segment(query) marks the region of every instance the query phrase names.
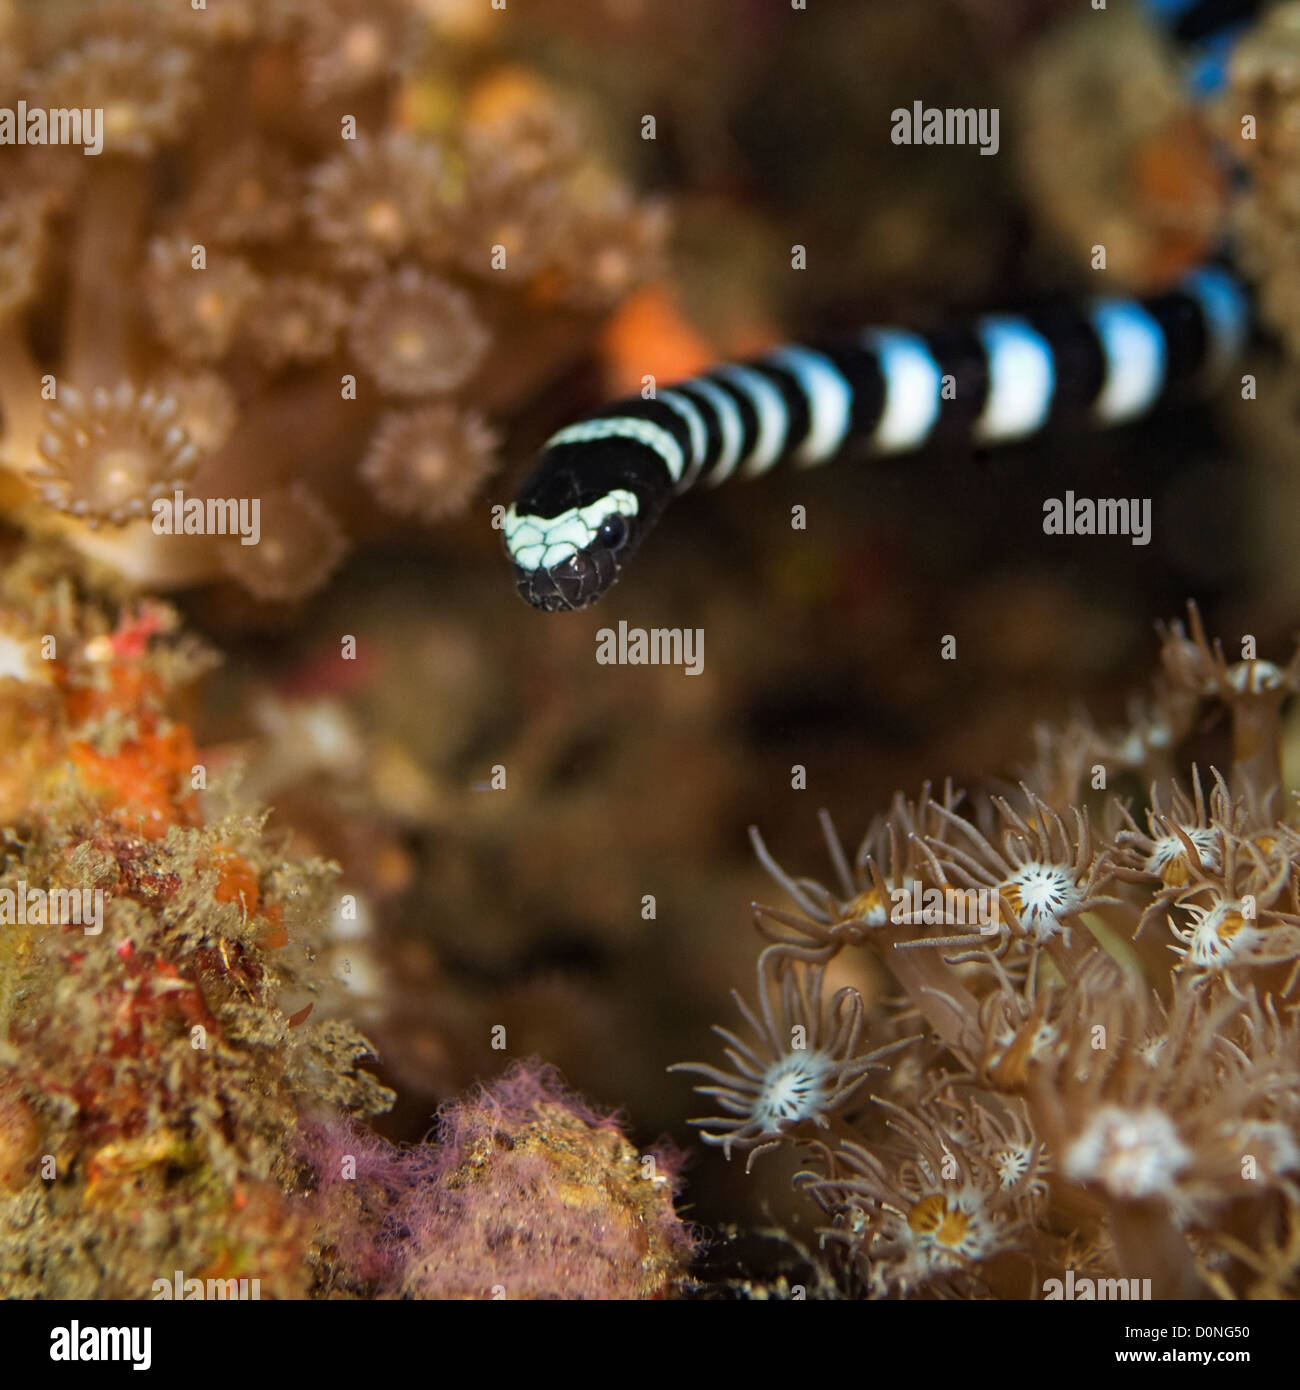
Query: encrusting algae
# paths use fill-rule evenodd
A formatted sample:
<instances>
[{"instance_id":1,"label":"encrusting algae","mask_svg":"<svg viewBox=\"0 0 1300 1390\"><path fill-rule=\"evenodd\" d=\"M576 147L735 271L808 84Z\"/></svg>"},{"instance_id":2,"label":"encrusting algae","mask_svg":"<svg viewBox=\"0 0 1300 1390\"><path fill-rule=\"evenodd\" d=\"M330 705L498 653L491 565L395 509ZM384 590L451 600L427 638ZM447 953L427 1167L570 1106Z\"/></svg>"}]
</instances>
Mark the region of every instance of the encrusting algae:
<instances>
[{"instance_id":1,"label":"encrusting algae","mask_svg":"<svg viewBox=\"0 0 1300 1390\"><path fill-rule=\"evenodd\" d=\"M822 818L834 874L830 886L780 869L755 831L758 854L792 906L754 908L761 936L757 1007L739 1000L748 1034L719 1029L729 1066L690 1064L718 1113L694 1123L729 1156L794 1148L807 1164L794 1183L822 1214L818 1288L842 1296L1060 1298L1081 1279L1135 1281L1146 1297L1294 1297L1300 1294L1300 1034L1294 993L1300 974L1300 835L1282 771L1282 702L1300 686L1300 650L1284 668L1255 657L1252 639L1243 639L1244 660L1230 663L1193 608L1163 633L1163 676L1128 728L1109 733L1083 722L1039 736L1038 756L1016 795L965 797L951 788L896 800L849 860L828 818ZM853 986L826 993L852 955L867 950L889 982L874 1009ZM1224 773L1181 762L1180 751L1213 720L1229 741Z\"/></svg>"},{"instance_id":2,"label":"encrusting algae","mask_svg":"<svg viewBox=\"0 0 1300 1390\"><path fill-rule=\"evenodd\" d=\"M305 1148L331 1210L345 1216L326 1226L326 1236L337 1239L329 1291L414 1298L637 1299L664 1297L679 1287L696 1242L672 1210L682 1157L669 1147L638 1153L613 1121L564 1088L553 1069L517 1062L496 1082L440 1108L436 1142L398 1152L359 1135L355 1129L310 1128ZM338 1180L348 1153L354 1155L356 1182Z\"/></svg>"},{"instance_id":3,"label":"encrusting algae","mask_svg":"<svg viewBox=\"0 0 1300 1390\"><path fill-rule=\"evenodd\" d=\"M364 1039L339 1019L311 1018L324 984L312 967L314 933L329 900L330 868L278 857L256 812L207 808L202 759L175 703L212 658L178 631L171 611L149 603L116 615L81 595L70 576L29 555L9 568L2 583L8 659L2 699L15 748L5 786L6 857L2 885L32 894L67 889L96 893L102 908L94 927L21 914L0 932L0 1045L7 1101L28 1123L6 1129L8 1193L0 1208L0 1284L9 1295L145 1297L154 1278L177 1268L216 1278L257 1274L268 1296L304 1293L311 1222L282 1189L283 1164L300 1108L311 1099L364 1115L383 1109L390 1097L357 1065L370 1051Z\"/></svg>"}]
</instances>

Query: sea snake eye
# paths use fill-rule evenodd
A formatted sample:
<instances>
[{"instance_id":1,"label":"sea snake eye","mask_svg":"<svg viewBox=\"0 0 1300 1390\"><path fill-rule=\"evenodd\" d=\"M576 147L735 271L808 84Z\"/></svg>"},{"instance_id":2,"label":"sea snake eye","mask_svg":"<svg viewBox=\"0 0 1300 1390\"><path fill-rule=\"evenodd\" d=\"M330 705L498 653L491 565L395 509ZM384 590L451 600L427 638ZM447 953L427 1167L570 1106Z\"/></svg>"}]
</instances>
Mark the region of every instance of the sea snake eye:
<instances>
[{"instance_id":1,"label":"sea snake eye","mask_svg":"<svg viewBox=\"0 0 1300 1390\"><path fill-rule=\"evenodd\" d=\"M616 551L622 548L628 538L628 528L625 518L617 512L605 518L598 529L597 536L601 543L610 551Z\"/></svg>"}]
</instances>

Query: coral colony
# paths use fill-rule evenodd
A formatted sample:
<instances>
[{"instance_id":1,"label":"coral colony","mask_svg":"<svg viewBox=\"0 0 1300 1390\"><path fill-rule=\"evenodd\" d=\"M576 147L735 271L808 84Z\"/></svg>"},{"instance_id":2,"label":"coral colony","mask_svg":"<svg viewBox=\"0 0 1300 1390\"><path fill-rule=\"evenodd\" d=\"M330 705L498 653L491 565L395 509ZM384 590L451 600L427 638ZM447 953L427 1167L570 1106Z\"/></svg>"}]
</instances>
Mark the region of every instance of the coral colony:
<instances>
[{"instance_id":1,"label":"coral colony","mask_svg":"<svg viewBox=\"0 0 1300 1390\"><path fill-rule=\"evenodd\" d=\"M360 1126L394 1099L363 1067L371 1048L340 1013L340 988L324 964L325 925L334 913L333 866L295 858L267 834L264 815L233 800L216 810L205 807L201 757L176 705L211 659L160 606L121 612L114 623L98 605L78 602L67 579L29 557L0 580L7 660L2 719L24 730L21 754L6 768L3 791L7 833L3 894L33 883L60 883L74 906L93 891L105 904L102 924L48 932L45 907L6 918L0 949L0 1286L6 1294L152 1298L342 1296L485 1297L650 1297L681 1281L694 1242L672 1207L681 1159L670 1150L636 1151L615 1121L573 1096L548 1069L520 1063L492 1084L442 1110L435 1142L400 1151ZM43 633L57 644L57 661L39 658Z\"/></svg>"},{"instance_id":2,"label":"coral colony","mask_svg":"<svg viewBox=\"0 0 1300 1390\"><path fill-rule=\"evenodd\" d=\"M535 64L504 0L0 0L0 1297L183 1301L755 1297L1032 1299L1295 1298L1300 1292L1300 850L1283 710L1300 688L1300 652L1273 665L1248 633L1213 641L1196 604L1160 630L1159 676L1121 728L1085 718L1041 730L1018 783L935 781L889 802L853 853L822 811L823 869L783 868L783 827L744 811L773 901L755 905L752 983L716 1031L721 1056L663 1065L693 1049L682 999L711 1010L736 944L695 918L679 933L641 897L645 955L619 940L621 838L727 899L744 874L698 854L765 775L744 765L746 693L722 694L722 670L768 679L773 632L752 593L823 594L898 643L926 577L825 544L824 569L766 575L730 542L689 546L604 598L668 502L700 481L825 462L854 444L883 457L932 445L1049 447L1053 425L1124 426L1232 371L1248 325L1245 290L1212 256L1231 201L1202 114L1172 77L1136 115L1148 216L1124 225L1109 150L1077 178L1056 155L1063 129L1098 142L1089 44L1044 45L1020 159L1063 240L1104 221L1132 281L1045 318L972 313L932 336L878 329L841 349L775 345L794 328L753 289L743 253L771 231L738 215L731 330L708 341L674 306L663 207L635 183L562 72L671 90L687 216L722 218L711 190L765 27L738 5L756 38L696 82L716 5L536 4L563 41ZM1297 3L1261 20L1237 50L1229 90L1260 115L1232 212L1263 320L1295 351ZM684 1152L633 1140L639 1103L659 1086L680 1120L692 1085L702 1098L696 1166L743 1205L785 1159L781 1243L801 1260L711 1276L721 1232L682 1204ZM1044 538L1122 537L1129 562L1156 558L1162 519L1137 466L1100 498L1052 482ZM909 96L878 132L887 154L915 160L948 145L986 172L1003 146L998 107L935 107ZM53 1330L52 1359L162 1364L149 1330L79 1318ZM401 587L365 569L391 540L476 515L485 523ZM584 1098L560 1073L598 1053L633 1118ZM638 793L655 752L668 745L683 792L651 816ZM739 629L724 632L727 597L681 595L729 568L747 572ZM545 440L513 507L482 499L489 478ZM608 987L652 959L672 1006ZM1066 625L1016 577L1031 634ZM598 628L575 609L626 600L641 611ZM1142 126L1154 108L1189 135L1166 147ZM1029 6L1007 4L1001 34L1027 43ZM677 384L655 393L649 339ZM338 612L382 612L340 639ZM907 261L908 218L882 238ZM1126 47L1118 84L1147 60Z\"/></svg>"},{"instance_id":3,"label":"coral colony","mask_svg":"<svg viewBox=\"0 0 1300 1390\"><path fill-rule=\"evenodd\" d=\"M375 532L387 515L433 522L461 511L496 464L498 439L487 415L506 411L582 350L603 313L653 268L663 219L599 163L573 102L527 71L440 46L421 85L410 78L424 32L415 5L221 0L206 7L138 1L74 6L6 5L0 11L0 143L14 131L0 202L0 316L5 326L0 457L30 488L32 520L156 590L228 576L260 599L295 599L321 586L355 537ZM104 128L87 128L82 108L101 113ZM60 328L33 343L33 325ZM57 112L46 131L33 118Z\"/></svg>"},{"instance_id":4,"label":"coral colony","mask_svg":"<svg viewBox=\"0 0 1300 1390\"><path fill-rule=\"evenodd\" d=\"M687 1063L718 1112L698 1121L704 1141L752 1164L764 1154L789 1147L804 1160L794 1184L820 1215L827 1287L842 1294L984 1297L1277 1297L1295 1294L1300 1226L1300 1039L1293 1000L1300 969L1300 847L1282 769L1281 705L1300 685L1300 650L1284 668L1258 658L1230 662L1192 610L1163 633L1162 676L1130 727L1106 731L1082 722L1040 736L1037 760L1014 796L964 796L949 786L898 799L873 824L851 861L828 817L822 819L831 871L826 883L782 869L756 830L754 847L787 902L754 908L762 940L753 1004L737 996L743 1031L720 1027L728 1065ZM1187 765L1180 750L1211 710L1228 719L1233 756L1223 770ZM854 987L829 988L839 963L858 952L871 955L888 984L873 1010ZM1139 817L1106 788L1114 782L1150 788L1148 808ZM952 897L974 889L992 912L952 912Z\"/></svg>"}]
</instances>

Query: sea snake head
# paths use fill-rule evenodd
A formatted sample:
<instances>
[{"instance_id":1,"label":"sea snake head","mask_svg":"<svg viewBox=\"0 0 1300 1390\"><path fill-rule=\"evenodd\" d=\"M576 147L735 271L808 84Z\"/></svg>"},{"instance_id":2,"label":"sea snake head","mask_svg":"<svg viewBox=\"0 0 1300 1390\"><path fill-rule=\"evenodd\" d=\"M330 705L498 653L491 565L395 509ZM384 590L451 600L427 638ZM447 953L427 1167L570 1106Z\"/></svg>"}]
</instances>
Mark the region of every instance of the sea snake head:
<instances>
[{"instance_id":1,"label":"sea snake head","mask_svg":"<svg viewBox=\"0 0 1300 1390\"><path fill-rule=\"evenodd\" d=\"M506 513L502 526L505 548L513 564L518 591L532 606L547 611L570 611L590 606L613 585L622 569L658 517L671 494L671 482L648 451L625 439L600 439L548 446Z\"/></svg>"},{"instance_id":2,"label":"sea snake head","mask_svg":"<svg viewBox=\"0 0 1300 1390\"><path fill-rule=\"evenodd\" d=\"M640 504L636 493L626 489L615 489L586 503L579 503L550 517L521 511L517 502L508 509L503 526L507 551L514 565L518 591L531 605L546 611L576 610L592 605L615 581L623 564L635 548L644 529L639 516Z\"/></svg>"}]
</instances>

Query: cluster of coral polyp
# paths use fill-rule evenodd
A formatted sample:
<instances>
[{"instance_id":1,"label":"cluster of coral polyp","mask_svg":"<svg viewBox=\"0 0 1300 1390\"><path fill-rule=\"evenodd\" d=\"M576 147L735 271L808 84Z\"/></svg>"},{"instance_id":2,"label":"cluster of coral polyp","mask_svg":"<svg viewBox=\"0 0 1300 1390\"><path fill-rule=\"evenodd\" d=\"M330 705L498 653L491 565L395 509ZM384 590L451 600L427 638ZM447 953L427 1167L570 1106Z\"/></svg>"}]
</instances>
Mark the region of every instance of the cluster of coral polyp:
<instances>
[{"instance_id":1,"label":"cluster of coral polyp","mask_svg":"<svg viewBox=\"0 0 1300 1390\"><path fill-rule=\"evenodd\" d=\"M1191 609L1189 628L1174 623L1164 635L1162 678L1129 727L1110 734L1083 722L1040 738L1037 760L1016 794L966 798L951 789L895 801L850 862L828 820L824 823L835 877L829 886L781 870L755 835L761 859L792 900L788 908L759 907L758 1004L740 1002L745 1031L722 1030L729 1065L688 1064L717 1108L702 1133L729 1155L795 1147L807 1163L794 1182L822 1212L827 1289L870 1296L1053 1297L1097 1279L1149 1280L1149 1297L1300 1295L1300 1035L1293 992L1300 970L1300 832L1283 778L1281 708L1300 683L1300 652L1285 669L1253 656L1230 663ZM1231 739L1225 774L1181 761L1181 752L1214 718ZM858 987L865 952L889 980L873 1008Z\"/></svg>"},{"instance_id":2,"label":"cluster of coral polyp","mask_svg":"<svg viewBox=\"0 0 1300 1390\"><path fill-rule=\"evenodd\" d=\"M615 1123L590 1109L535 1066L517 1066L504 1080L444 1109L435 1141L398 1151L364 1128L364 1118L387 1108L394 1097L361 1066L371 1048L341 1015L342 992L329 973L326 930L340 908L336 866L292 855L266 828L265 815L212 776L179 707L214 657L179 630L173 611L154 601L120 608L85 592L66 553L31 549L0 557L0 822L4 827L0 891L0 1296L149 1298L165 1288L206 1290L209 1281L257 1281L257 1296L638 1297L666 1294L683 1276L693 1242L674 1212L675 1166L671 1156L637 1153Z\"/></svg>"},{"instance_id":3,"label":"cluster of coral polyp","mask_svg":"<svg viewBox=\"0 0 1300 1390\"><path fill-rule=\"evenodd\" d=\"M264 600L292 599L319 586L353 539L403 518L429 524L464 509L494 463L497 435L490 421L516 407L584 349L602 314L654 265L662 221L602 164L573 101L499 55L511 21L483 4L474 23L434 17L410 0L215 0L199 10L171 0L108 0L55 6L37 0L0 7L0 106L102 111L102 148L5 145L0 166L0 460L28 485L31 523L54 525L140 583L156 589L230 577ZM155 534L153 505L180 490L190 499L258 498L261 537Z\"/></svg>"}]
</instances>

